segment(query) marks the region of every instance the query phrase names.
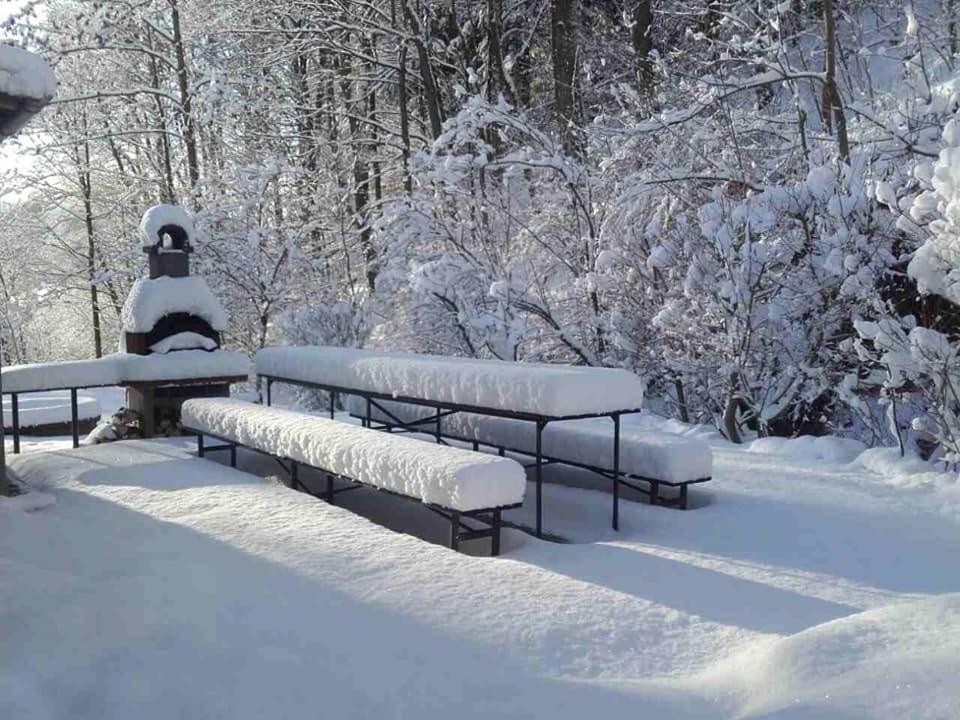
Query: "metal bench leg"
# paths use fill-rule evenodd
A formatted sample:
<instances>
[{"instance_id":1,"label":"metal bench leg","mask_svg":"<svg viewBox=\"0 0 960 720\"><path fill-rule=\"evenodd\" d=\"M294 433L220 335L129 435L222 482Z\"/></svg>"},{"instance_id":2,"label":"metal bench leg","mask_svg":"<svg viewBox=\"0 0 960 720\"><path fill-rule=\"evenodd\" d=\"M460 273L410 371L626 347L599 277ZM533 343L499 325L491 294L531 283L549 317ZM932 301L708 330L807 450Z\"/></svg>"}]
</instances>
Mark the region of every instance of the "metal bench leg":
<instances>
[{"instance_id":1,"label":"metal bench leg","mask_svg":"<svg viewBox=\"0 0 960 720\"><path fill-rule=\"evenodd\" d=\"M503 447L499 447L498 450L498 454L500 457L504 457L505 455L505 448Z\"/></svg>"},{"instance_id":2,"label":"metal bench leg","mask_svg":"<svg viewBox=\"0 0 960 720\"><path fill-rule=\"evenodd\" d=\"M500 555L500 537L502 524L501 519L501 510L496 508L493 512L491 533L491 556L495 557Z\"/></svg>"},{"instance_id":3,"label":"metal bench leg","mask_svg":"<svg viewBox=\"0 0 960 720\"><path fill-rule=\"evenodd\" d=\"M371 399L367 396L366 401L365 417L362 424L365 427L369 428L371 425Z\"/></svg>"},{"instance_id":4,"label":"metal bench leg","mask_svg":"<svg viewBox=\"0 0 960 720\"><path fill-rule=\"evenodd\" d=\"M682 484L680 492L680 501L679 506L682 511L687 509L688 484Z\"/></svg>"},{"instance_id":5,"label":"metal bench leg","mask_svg":"<svg viewBox=\"0 0 960 720\"><path fill-rule=\"evenodd\" d=\"M291 460L290 471L290 488L295 490L299 489L300 485L298 475L299 477L299 464L295 461Z\"/></svg>"},{"instance_id":6,"label":"metal bench leg","mask_svg":"<svg viewBox=\"0 0 960 720\"><path fill-rule=\"evenodd\" d=\"M437 444L441 443L442 438L441 433L441 410L438 408L436 412L435 423L435 437Z\"/></svg>"},{"instance_id":7,"label":"metal bench leg","mask_svg":"<svg viewBox=\"0 0 960 720\"><path fill-rule=\"evenodd\" d=\"M205 450L204 447L204 437L202 433L197 433L197 451L198 457L203 458Z\"/></svg>"},{"instance_id":8,"label":"metal bench leg","mask_svg":"<svg viewBox=\"0 0 960 720\"><path fill-rule=\"evenodd\" d=\"M266 403L267 407L272 406L272 379L268 378L266 381Z\"/></svg>"},{"instance_id":9,"label":"metal bench leg","mask_svg":"<svg viewBox=\"0 0 960 720\"><path fill-rule=\"evenodd\" d=\"M620 479L619 475L620 449L620 416L616 413L613 417L614 424L613 453L613 509L612 526L615 531L619 531L619 493Z\"/></svg>"},{"instance_id":10,"label":"metal bench leg","mask_svg":"<svg viewBox=\"0 0 960 720\"><path fill-rule=\"evenodd\" d=\"M234 444L230 444L230 465L233 469L237 467L237 446Z\"/></svg>"},{"instance_id":11,"label":"metal bench leg","mask_svg":"<svg viewBox=\"0 0 960 720\"><path fill-rule=\"evenodd\" d=\"M536 534L538 538L542 537L542 472L543 466L542 443L542 433L546 423L537 420L536 427L536 458L535 471L536 493Z\"/></svg>"},{"instance_id":12,"label":"metal bench leg","mask_svg":"<svg viewBox=\"0 0 960 720\"><path fill-rule=\"evenodd\" d=\"M660 483L656 481L650 481L650 485L649 502L650 505L655 505L659 504L659 495Z\"/></svg>"},{"instance_id":13,"label":"metal bench leg","mask_svg":"<svg viewBox=\"0 0 960 720\"><path fill-rule=\"evenodd\" d=\"M15 393L11 395L11 410L12 418L13 440L13 454L20 454L20 435L19 412L19 405L18 394Z\"/></svg>"},{"instance_id":14,"label":"metal bench leg","mask_svg":"<svg viewBox=\"0 0 960 720\"><path fill-rule=\"evenodd\" d=\"M79 448L79 429L78 412L77 389L72 387L71 392L71 421L73 448Z\"/></svg>"},{"instance_id":15,"label":"metal bench leg","mask_svg":"<svg viewBox=\"0 0 960 720\"><path fill-rule=\"evenodd\" d=\"M335 415L336 402L337 398L337 393L332 390L329 394L330 400L329 415L330 419L334 419Z\"/></svg>"},{"instance_id":16,"label":"metal bench leg","mask_svg":"<svg viewBox=\"0 0 960 720\"><path fill-rule=\"evenodd\" d=\"M334 479L332 475L328 474L326 477L326 501L330 504L335 504L334 483Z\"/></svg>"},{"instance_id":17,"label":"metal bench leg","mask_svg":"<svg viewBox=\"0 0 960 720\"><path fill-rule=\"evenodd\" d=\"M479 442L475 440L472 443L473 451L475 452L479 451Z\"/></svg>"},{"instance_id":18,"label":"metal bench leg","mask_svg":"<svg viewBox=\"0 0 960 720\"><path fill-rule=\"evenodd\" d=\"M451 524L450 535L450 548L454 550L459 550L460 522L460 514L456 511L452 511L450 517Z\"/></svg>"}]
</instances>

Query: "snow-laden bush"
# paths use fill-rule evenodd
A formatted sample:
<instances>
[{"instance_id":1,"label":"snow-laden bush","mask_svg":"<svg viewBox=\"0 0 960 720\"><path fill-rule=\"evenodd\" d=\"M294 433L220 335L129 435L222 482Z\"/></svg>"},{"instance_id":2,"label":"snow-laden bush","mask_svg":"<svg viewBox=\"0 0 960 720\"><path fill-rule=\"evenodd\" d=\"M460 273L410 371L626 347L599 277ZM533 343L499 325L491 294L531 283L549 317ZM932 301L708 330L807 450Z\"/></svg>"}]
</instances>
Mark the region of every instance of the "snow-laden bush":
<instances>
[{"instance_id":1,"label":"snow-laden bush","mask_svg":"<svg viewBox=\"0 0 960 720\"><path fill-rule=\"evenodd\" d=\"M892 260L882 215L864 188L862 166L824 162L798 181L770 186L758 192L730 183L714 186L706 202L692 211L669 199L661 202L662 213L652 215L653 231L644 233L643 268L627 267L619 282L631 283L631 277L645 272L654 279L654 314L649 323L661 334L654 344L663 355L665 371L682 383L689 414L711 417L724 426L729 437L737 438L744 423L761 432L784 434L822 428L834 399L831 388L843 368L838 359L838 345L851 333L850 312Z\"/></svg>"},{"instance_id":2,"label":"snow-laden bush","mask_svg":"<svg viewBox=\"0 0 960 720\"><path fill-rule=\"evenodd\" d=\"M415 156L412 167L417 187L412 196L389 205L378 225L379 242L388 260L377 285L380 292L407 292L415 322L431 327L430 349L507 359L550 358L601 365L606 347L601 317L600 289L595 271L598 218L603 206L594 203L590 174L584 164L564 153L559 143L502 100L494 104L472 96L431 148Z\"/></svg>"},{"instance_id":3,"label":"snow-laden bush","mask_svg":"<svg viewBox=\"0 0 960 720\"><path fill-rule=\"evenodd\" d=\"M917 302L916 311L902 315L891 312L873 321L866 320L856 323L860 338L856 345L859 356L867 366L883 368L882 388L893 413L897 399L912 402L922 407L922 413L912 421L912 430L938 444L944 462L955 466L960 460L960 336L960 225L960 120L953 118L943 127L943 146L935 162L919 164L915 169L912 182L919 185L920 193L906 193L901 201L895 201L896 192L889 186L879 186L877 193L904 210L897 224L907 234L922 239L907 266L907 275L927 302ZM898 421L890 430L901 436L903 423Z\"/></svg>"}]
</instances>

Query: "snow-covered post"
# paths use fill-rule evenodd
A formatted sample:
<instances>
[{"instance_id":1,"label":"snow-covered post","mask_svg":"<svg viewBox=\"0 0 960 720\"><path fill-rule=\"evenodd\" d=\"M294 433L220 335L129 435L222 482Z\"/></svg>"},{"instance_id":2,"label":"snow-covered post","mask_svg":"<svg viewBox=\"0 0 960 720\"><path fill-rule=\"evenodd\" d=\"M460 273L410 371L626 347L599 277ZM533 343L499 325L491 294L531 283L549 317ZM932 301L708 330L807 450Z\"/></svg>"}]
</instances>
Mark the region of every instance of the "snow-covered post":
<instances>
[{"instance_id":1,"label":"snow-covered post","mask_svg":"<svg viewBox=\"0 0 960 720\"><path fill-rule=\"evenodd\" d=\"M44 60L33 54L12 46L0 45L0 141L12 136L51 100L56 91L56 81L53 71ZM9 494L10 486L6 473L5 450L5 422L0 422L0 495ZM3 345L0 336L0 371L2 371ZM2 399L2 372L0 372L0 399Z\"/></svg>"}]
</instances>

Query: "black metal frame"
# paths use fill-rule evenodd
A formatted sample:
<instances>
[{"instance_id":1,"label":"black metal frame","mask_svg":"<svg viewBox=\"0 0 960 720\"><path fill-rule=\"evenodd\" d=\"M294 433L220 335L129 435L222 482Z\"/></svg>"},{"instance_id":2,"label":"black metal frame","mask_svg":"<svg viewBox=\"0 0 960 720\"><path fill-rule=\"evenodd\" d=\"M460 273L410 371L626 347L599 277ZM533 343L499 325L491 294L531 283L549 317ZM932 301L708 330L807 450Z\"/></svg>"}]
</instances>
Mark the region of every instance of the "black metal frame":
<instances>
[{"instance_id":1,"label":"black metal frame","mask_svg":"<svg viewBox=\"0 0 960 720\"><path fill-rule=\"evenodd\" d=\"M171 385L201 385L216 381L231 384L235 382L244 382L249 379L244 376L215 376L211 378L190 378L178 380L125 381L119 383L50 387L16 392L0 391L0 397L7 395L11 396L11 406L13 438L13 454L20 454L21 438L19 416L19 396L37 393L56 392L70 390L71 408L71 431L73 448L79 448L78 390L111 387L150 386L161 387Z\"/></svg>"},{"instance_id":2,"label":"black metal frame","mask_svg":"<svg viewBox=\"0 0 960 720\"><path fill-rule=\"evenodd\" d=\"M412 497L386 489L364 483L343 475L290 458L279 457L267 451L212 433L185 426L185 430L197 435L197 456L203 458L208 452L230 450L230 467L237 468L237 448L241 447L276 460L287 473L290 479L288 487L321 499L335 505L335 496L340 493L363 488L367 488L406 500L417 502L450 522L450 549L459 550L459 542L489 537L491 541L491 556L499 556L501 547L502 511L519 508L518 504L464 511L455 510L433 503L426 503ZM326 488L322 494L314 493L299 481L299 469L302 466L316 470L326 477ZM489 527L472 527L464 522L465 517L483 523ZM224 444L210 446L205 444L204 436L214 438ZM340 480L351 484L345 487L335 487L335 480Z\"/></svg>"},{"instance_id":3,"label":"black metal frame","mask_svg":"<svg viewBox=\"0 0 960 720\"><path fill-rule=\"evenodd\" d=\"M12 431L13 443L13 454L20 454L21 438L19 415L19 396L36 393L55 392L70 390L71 412L71 429L73 448L79 448L78 390L108 387L113 387L115 384L100 384L98 385L85 385L70 387L56 387L17 392L3 392L2 395L9 395L11 399Z\"/></svg>"},{"instance_id":4,"label":"black metal frame","mask_svg":"<svg viewBox=\"0 0 960 720\"><path fill-rule=\"evenodd\" d=\"M620 419L622 415L640 412L640 408L624 409L602 413L555 416L518 411L511 411L500 408L479 406L418 398L302 380L258 372L256 378L266 380L266 405L270 405L272 401L272 386L275 382L331 392L330 416L333 417L335 410L335 398L339 395L356 395L366 400L366 417L362 418L364 427L370 427L371 419L370 414L371 406L378 400L388 400L434 409L435 413L430 420L435 424L434 433L437 443L443 442L441 419L446 415L463 412L534 422L536 426L536 447L534 467L534 480L536 488L536 536L543 538L542 493L544 457L542 451L542 433L548 423L595 418L610 418L614 423L613 466L613 509L612 528L619 531L619 486L622 481L619 470L620 458ZM378 409L387 412L378 404Z\"/></svg>"},{"instance_id":5,"label":"black metal frame","mask_svg":"<svg viewBox=\"0 0 960 720\"><path fill-rule=\"evenodd\" d=\"M705 483L713 480L711 476L680 482L663 480L644 476L635 473L619 472L619 484L648 497L649 504L687 510L688 486ZM400 421L393 413L374 402L374 407L389 416L393 422L371 418L369 427L392 432L430 434L429 430L416 427L433 421L431 417L412 421ZM536 457L535 451L479 440L446 432L443 437L454 441L471 444L475 452L482 446L496 449L501 457L507 452L517 455ZM588 471L610 480L614 480L614 472L607 468L572 460L543 455L543 467L555 464L565 465ZM674 498L668 498L660 495L660 485L677 489L679 494ZM635 484L629 480L646 482L650 487L644 488ZM364 421L362 416L351 412L351 416ZM524 467L535 466L531 464Z\"/></svg>"}]
</instances>

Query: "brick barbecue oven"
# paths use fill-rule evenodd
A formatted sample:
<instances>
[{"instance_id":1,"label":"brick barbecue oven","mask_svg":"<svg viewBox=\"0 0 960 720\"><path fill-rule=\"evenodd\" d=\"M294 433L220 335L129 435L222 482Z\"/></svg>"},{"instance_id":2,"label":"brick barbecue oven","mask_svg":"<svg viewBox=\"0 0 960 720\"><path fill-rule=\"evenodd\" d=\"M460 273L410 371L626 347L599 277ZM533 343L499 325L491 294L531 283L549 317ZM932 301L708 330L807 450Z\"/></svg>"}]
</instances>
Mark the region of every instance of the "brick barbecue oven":
<instances>
[{"instance_id":1,"label":"brick barbecue oven","mask_svg":"<svg viewBox=\"0 0 960 720\"><path fill-rule=\"evenodd\" d=\"M145 356L165 355L164 362L177 360L173 356L184 351L218 352L221 344L221 333L227 329L227 317L223 308L202 277L190 276L190 257L192 253L193 224L180 207L159 204L146 212L141 223L142 249L148 259L149 276L136 281L125 303L122 314L125 352ZM158 379L126 383L126 405L142 416L144 436L177 434L179 425L180 406L185 399L196 397L228 397L230 383L246 381L247 377L236 375L169 381Z\"/></svg>"}]
</instances>

